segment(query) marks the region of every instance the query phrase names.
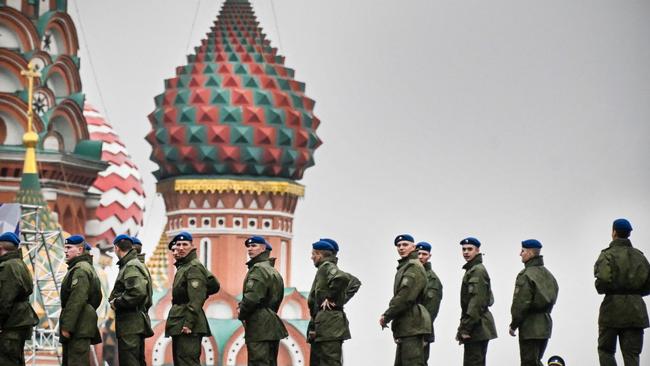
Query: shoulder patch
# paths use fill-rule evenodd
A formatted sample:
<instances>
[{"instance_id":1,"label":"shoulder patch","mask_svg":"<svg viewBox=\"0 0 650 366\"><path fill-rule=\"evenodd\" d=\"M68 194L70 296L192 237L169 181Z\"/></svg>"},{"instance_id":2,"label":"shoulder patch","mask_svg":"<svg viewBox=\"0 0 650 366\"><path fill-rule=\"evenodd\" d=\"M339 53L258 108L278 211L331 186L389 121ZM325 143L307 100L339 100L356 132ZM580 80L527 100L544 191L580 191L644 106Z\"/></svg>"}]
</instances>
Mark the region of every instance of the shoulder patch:
<instances>
[{"instance_id":1,"label":"shoulder patch","mask_svg":"<svg viewBox=\"0 0 650 366\"><path fill-rule=\"evenodd\" d=\"M329 274L332 275L336 275L337 273L337 269L334 267L333 267L329 270Z\"/></svg>"},{"instance_id":2,"label":"shoulder patch","mask_svg":"<svg viewBox=\"0 0 650 366\"><path fill-rule=\"evenodd\" d=\"M251 289L254 285L254 280L250 279L246 282L246 289Z\"/></svg>"},{"instance_id":3,"label":"shoulder patch","mask_svg":"<svg viewBox=\"0 0 650 366\"><path fill-rule=\"evenodd\" d=\"M190 285L195 289L199 287L199 281L197 280L192 280L191 282L190 280Z\"/></svg>"},{"instance_id":4,"label":"shoulder patch","mask_svg":"<svg viewBox=\"0 0 650 366\"><path fill-rule=\"evenodd\" d=\"M71 283L72 288L73 287L77 285L78 283L78 278L74 278Z\"/></svg>"}]
</instances>

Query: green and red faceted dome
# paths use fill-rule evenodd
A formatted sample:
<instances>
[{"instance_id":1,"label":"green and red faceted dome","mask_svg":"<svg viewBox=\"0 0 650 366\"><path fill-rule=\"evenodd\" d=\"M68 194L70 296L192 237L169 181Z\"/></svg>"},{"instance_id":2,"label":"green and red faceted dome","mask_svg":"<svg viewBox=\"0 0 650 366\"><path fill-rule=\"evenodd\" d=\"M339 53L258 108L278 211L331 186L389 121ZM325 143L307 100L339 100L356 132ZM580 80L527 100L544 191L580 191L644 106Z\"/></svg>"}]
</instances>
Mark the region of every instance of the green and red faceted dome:
<instances>
[{"instance_id":1,"label":"green and red faceted dome","mask_svg":"<svg viewBox=\"0 0 650 366\"><path fill-rule=\"evenodd\" d=\"M145 138L152 146L151 160L159 164L159 169L153 173L158 180L182 175L227 175L284 178L294 180L302 178L305 170L314 164L313 151L322 143L315 132L321 122L313 113L315 101L305 96L305 84L294 79L294 71L284 66L284 57L279 55L259 26L250 3L246 0L240 1L226 0L213 27L194 54L188 56L188 65L177 67L175 77L165 81L165 91L155 98L156 109L148 116L153 128Z\"/></svg>"}]
</instances>

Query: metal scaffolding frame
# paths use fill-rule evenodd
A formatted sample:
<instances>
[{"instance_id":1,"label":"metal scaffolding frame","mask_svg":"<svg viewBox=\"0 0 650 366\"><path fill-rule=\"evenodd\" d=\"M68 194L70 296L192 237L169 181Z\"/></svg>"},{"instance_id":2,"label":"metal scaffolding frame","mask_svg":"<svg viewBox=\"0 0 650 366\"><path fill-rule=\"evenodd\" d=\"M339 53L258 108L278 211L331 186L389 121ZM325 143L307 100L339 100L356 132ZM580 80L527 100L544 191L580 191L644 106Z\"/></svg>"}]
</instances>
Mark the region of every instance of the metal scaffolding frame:
<instances>
[{"instance_id":1,"label":"metal scaffolding frame","mask_svg":"<svg viewBox=\"0 0 650 366\"><path fill-rule=\"evenodd\" d=\"M22 253L27 264L31 266L34 283L34 291L31 302L36 309L42 310L42 314L37 325L35 326L31 342L27 341L25 351L26 363L34 365L39 361L61 362L61 354L58 334L60 310L61 310L60 293L61 282L67 267L63 250L63 236L60 228L54 229L43 228L40 217L41 206L21 204L21 233L22 237L21 244L27 249Z\"/></svg>"}]
</instances>

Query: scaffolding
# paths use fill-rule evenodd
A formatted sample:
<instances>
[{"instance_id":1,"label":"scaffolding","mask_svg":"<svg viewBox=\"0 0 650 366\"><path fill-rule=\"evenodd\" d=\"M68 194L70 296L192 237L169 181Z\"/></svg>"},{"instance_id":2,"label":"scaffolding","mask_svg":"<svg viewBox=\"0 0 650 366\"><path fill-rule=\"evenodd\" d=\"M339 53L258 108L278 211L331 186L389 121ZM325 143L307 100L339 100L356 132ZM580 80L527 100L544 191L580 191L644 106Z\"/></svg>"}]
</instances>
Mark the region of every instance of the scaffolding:
<instances>
[{"instance_id":1,"label":"scaffolding","mask_svg":"<svg viewBox=\"0 0 650 366\"><path fill-rule=\"evenodd\" d=\"M25 261L31 268L34 282L34 290L31 300L32 305L39 315L39 323L35 326L32 339L26 343L25 354L26 364L61 364L61 355L58 333L60 312L61 308L60 295L61 282L67 267L63 250L63 235L60 228L53 229L47 228L47 224L42 222L41 217L44 213L41 206L21 204L21 216L20 220L23 251L23 257Z\"/></svg>"}]
</instances>

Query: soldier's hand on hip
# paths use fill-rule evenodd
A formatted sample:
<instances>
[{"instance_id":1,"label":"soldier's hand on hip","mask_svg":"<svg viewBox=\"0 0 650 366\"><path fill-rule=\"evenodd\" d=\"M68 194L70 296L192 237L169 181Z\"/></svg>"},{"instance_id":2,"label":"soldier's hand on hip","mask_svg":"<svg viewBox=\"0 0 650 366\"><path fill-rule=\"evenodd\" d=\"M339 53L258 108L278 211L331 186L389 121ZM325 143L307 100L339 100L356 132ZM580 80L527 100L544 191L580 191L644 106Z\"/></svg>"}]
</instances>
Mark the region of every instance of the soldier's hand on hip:
<instances>
[{"instance_id":1,"label":"soldier's hand on hip","mask_svg":"<svg viewBox=\"0 0 650 366\"><path fill-rule=\"evenodd\" d=\"M63 337L68 338L70 338L70 334L71 335L69 331L63 330L61 330L61 335L62 333Z\"/></svg>"},{"instance_id":2,"label":"soldier's hand on hip","mask_svg":"<svg viewBox=\"0 0 650 366\"><path fill-rule=\"evenodd\" d=\"M191 334L192 332L192 330L186 326L183 326L182 330L180 331L184 334Z\"/></svg>"},{"instance_id":3,"label":"soldier's hand on hip","mask_svg":"<svg viewBox=\"0 0 650 366\"><path fill-rule=\"evenodd\" d=\"M334 302L327 299L325 299L320 306L322 310L332 310L336 305Z\"/></svg>"},{"instance_id":4,"label":"soldier's hand on hip","mask_svg":"<svg viewBox=\"0 0 650 366\"><path fill-rule=\"evenodd\" d=\"M516 335L516 330L509 327L509 334L513 337L517 336Z\"/></svg>"},{"instance_id":5,"label":"soldier's hand on hip","mask_svg":"<svg viewBox=\"0 0 650 366\"><path fill-rule=\"evenodd\" d=\"M382 315L379 320L379 323L382 329L387 328L387 327L384 315Z\"/></svg>"}]
</instances>

